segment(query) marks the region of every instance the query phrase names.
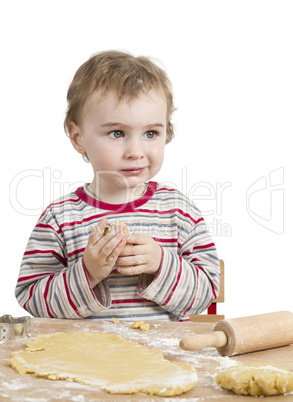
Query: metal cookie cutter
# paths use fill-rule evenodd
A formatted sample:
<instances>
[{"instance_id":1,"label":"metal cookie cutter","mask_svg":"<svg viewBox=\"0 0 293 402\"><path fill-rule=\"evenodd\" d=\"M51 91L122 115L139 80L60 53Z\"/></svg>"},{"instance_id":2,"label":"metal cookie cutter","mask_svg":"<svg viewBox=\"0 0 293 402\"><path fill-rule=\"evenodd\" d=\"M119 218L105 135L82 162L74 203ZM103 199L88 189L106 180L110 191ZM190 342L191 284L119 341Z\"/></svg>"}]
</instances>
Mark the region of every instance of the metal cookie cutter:
<instances>
[{"instance_id":1,"label":"metal cookie cutter","mask_svg":"<svg viewBox=\"0 0 293 402\"><path fill-rule=\"evenodd\" d=\"M11 340L22 339L26 337L29 332L30 326L30 317L26 316L18 318L14 318L10 315L3 315L0 319L0 341L7 341Z\"/></svg>"}]
</instances>

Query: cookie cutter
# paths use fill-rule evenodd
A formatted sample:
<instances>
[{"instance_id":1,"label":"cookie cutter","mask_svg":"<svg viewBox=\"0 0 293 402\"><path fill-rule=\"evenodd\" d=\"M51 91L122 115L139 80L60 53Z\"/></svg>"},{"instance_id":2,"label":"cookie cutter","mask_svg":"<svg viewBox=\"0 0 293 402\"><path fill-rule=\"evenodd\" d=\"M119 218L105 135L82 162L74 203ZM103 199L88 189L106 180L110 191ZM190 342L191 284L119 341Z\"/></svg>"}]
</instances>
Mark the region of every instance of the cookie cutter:
<instances>
[{"instance_id":1,"label":"cookie cutter","mask_svg":"<svg viewBox=\"0 0 293 402\"><path fill-rule=\"evenodd\" d=\"M0 341L7 341L25 338L29 332L30 328L30 317L26 316L17 318L14 318L10 315L3 315L0 319Z\"/></svg>"}]
</instances>

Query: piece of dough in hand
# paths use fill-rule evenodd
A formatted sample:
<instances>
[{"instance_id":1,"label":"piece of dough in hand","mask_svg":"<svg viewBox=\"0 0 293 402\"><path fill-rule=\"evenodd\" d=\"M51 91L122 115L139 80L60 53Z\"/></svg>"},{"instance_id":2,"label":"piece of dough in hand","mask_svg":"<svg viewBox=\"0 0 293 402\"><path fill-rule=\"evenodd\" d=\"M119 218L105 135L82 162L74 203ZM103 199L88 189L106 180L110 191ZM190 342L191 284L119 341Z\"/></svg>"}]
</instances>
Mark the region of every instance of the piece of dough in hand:
<instances>
[{"instance_id":1,"label":"piece of dough in hand","mask_svg":"<svg viewBox=\"0 0 293 402\"><path fill-rule=\"evenodd\" d=\"M124 223L118 220L116 220L114 224L109 224L105 226L101 234L101 237L103 237L109 232L119 227L122 232L127 235L130 235L130 232L128 226ZM131 267L131 265L125 265L122 267L127 268ZM131 246L134 244L126 243L125 247L126 246Z\"/></svg>"},{"instance_id":2,"label":"piece of dough in hand","mask_svg":"<svg viewBox=\"0 0 293 402\"><path fill-rule=\"evenodd\" d=\"M144 348L139 344L126 340L119 336L101 332L73 332L69 333L55 333L39 336L33 341L28 343L28 348L14 353L7 362L21 374L31 373L41 377L46 377L53 380L63 380L74 381L84 384L97 387L111 393L118 394L131 394L141 392L163 396L171 396L178 395L193 388L197 382L197 374L195 369L189 364L178 362L171 362L165 359L162 351Z\"/></svg>"},{"instance_id":3,"label":"piece of dough in hand","mask_svg":"<svg viewBox=\"0 0 293 402\"><path fill-rule=\"evenodd\" d=\"M224 371L223 371L216 376L216 382L223 388L231 390L240 395L264 396L277 395L287 393L293 391L293 373L276 365L264 363L252 363L250 364L235 366L231 367Z\"/></svg>"},{"instance_id":4,"label":"piece of dough in hand","mask_svg":"<svg viewBox=\"0 0 293 402\"><path fill-rule=\"evenodd\" d=\"M120 230L124 232L126 235L130 235L130 232L126 224L118 220L116 220L114 224L107 224L104 228L101 234L101 237L103 237L109 232L115 229L116 228L120 227Z\"/></svg>"}]
</instances>

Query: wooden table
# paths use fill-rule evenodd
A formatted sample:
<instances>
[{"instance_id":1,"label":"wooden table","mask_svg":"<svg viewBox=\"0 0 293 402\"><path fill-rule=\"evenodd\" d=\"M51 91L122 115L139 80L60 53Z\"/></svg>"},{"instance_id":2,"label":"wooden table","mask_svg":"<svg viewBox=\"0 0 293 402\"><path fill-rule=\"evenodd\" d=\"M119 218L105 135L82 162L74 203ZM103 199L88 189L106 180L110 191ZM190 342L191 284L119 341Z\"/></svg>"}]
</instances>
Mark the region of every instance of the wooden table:
<instances>
[{"instance_id":1,"label":"wooden table","mask_svg":"<svg viewBox=\"0 0 293 402\"><path fill-rule=\"evenodd\" d=\"M116 324L110 321L41 319L31 318L30 337L23 340L8 341L0 343L1 368L0 373L0 401L38 402L57 401L102 401L106 400L113 401L185 401L190 400L195 402L219 400L219 402L252 401L256 402L256 398L248 396L239 396L231 392L224 390L215 385L214 375L235 361L246 363L255 362L274 363L293 371L293 345L285 347L228 358L220 356L214 348L208 348L201 351L188 352L180 349L178 344L182 337L196 333L212 332L213 324L209 323L197 323L191 322L179 323L161 322L158 327L158 322L151 322L150 330L145 332L129 328L132 322L120 322ZM27 374L22 376L7 364L6 360L15 351L25 348L26 342L41 334L56 332L70 332L73 331L101 331L119 335L129 340L137 342L145 346L162 350L166 358L172 361L182 361L193 365L197 370L199 380L197 386L191 390L177 397L167 398L143 394L125 395L113 395L95 388L65 381L54 381ZM273 402L280 401L293 401L293 394L272 397L268 400Z\"/></svg>"}]
</instances>

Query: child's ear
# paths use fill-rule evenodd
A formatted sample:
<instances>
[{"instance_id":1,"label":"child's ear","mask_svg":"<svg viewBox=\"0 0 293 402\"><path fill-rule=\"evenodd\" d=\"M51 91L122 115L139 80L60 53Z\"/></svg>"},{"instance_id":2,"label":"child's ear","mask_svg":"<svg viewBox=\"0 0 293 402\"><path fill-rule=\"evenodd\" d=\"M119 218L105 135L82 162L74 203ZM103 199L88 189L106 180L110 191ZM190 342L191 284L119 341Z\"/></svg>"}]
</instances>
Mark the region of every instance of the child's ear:
<instances>
[{"instance_id":1,"label":"child's ear","mask_svg":"<svg viewBox=\"0 0 293 402\"><path fill-rule=\"evenodd\" d=\"M81 131L79 127L76 123L72 122L70 122L67 127L68 134L72 144L76 151L80 153L81 154L86 154L86 151L83 144L83 139Z\"/></svg>"}]
</instances>

